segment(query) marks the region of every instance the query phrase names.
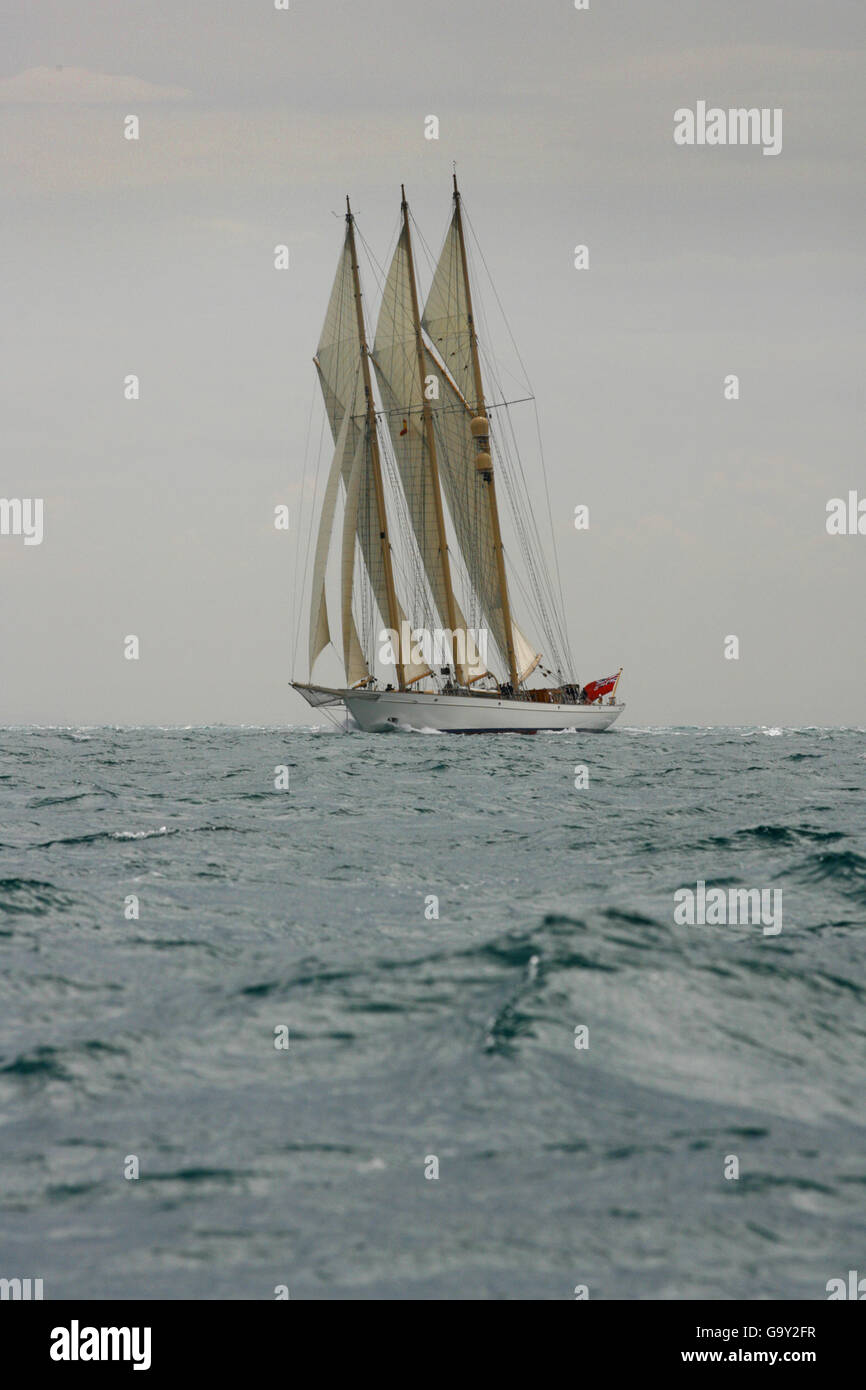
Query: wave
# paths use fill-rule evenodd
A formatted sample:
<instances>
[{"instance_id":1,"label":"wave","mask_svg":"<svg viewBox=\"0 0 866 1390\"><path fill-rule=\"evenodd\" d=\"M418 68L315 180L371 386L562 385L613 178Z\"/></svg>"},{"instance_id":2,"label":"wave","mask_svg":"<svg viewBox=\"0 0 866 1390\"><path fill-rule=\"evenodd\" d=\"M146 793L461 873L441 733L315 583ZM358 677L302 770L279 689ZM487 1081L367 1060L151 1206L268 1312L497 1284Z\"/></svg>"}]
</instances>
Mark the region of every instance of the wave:
<instances>
[{"instance_id":1,"label":"wave","mask_svg":"<svg viewBox=\"0 0 866 1390\"><path fill-rule=\"evenodd\" d=\"M100 831L78 836L63 837L30 845L26 848L45 848L57 846L72 846L96 843L102 841L128 841L141 840L179 834L180 829L163 826L158 829L137 831Z\"/></svg>"},{"instance_id":2,"label":"wave","mask_svg":"<svg viewBox=\"0 0 866 1390\"><path fill-rule=\"evenodd\" d=\"M36 799L29 803L32 809L40 809L51 806L67 804L95 797L106 796L116 799L117 794L111 791L95 788L96 789L61 796L47 797Z\"/></svg>"},{"instance_id":3,"label":"wave","mask_svg":"<svg viewBox=\"0 0 866 1390\"><path fill-rule=\"evenodd\" d=\"M67 1044L61 1049L47 1045L40 1045L27 1052L18 1053L6 1066L0 1066L0 1075L41 1082L56 1081L71 1082L76 1080L66 1064L77 1057L120 1056L125 1058L128 1054L126 1049L95 1039Z\"/></svg>"},{"instance_id":4,"label":"wave","mask_svg":"<svg viewBox=\"0 0 866 1390\"><path fill-rule=\"evenodd\" d=\"M832 884L843 894L866 904L866 857L851 850L828 850L808 857L803 864L792 869L789 876L805 883L818 884Z\"/></svg>"},{"instance_id":5,"label":"wave","mask_svg":"<svg viewBox=\"0 0 866 1390\"><path fill-rule=\"evenodd\" d=\"M67 905L71 900L51 883L43 880L14 877L0 879L0 910L11 914L30 915L43 915Z\"/></svg>"},{"instance_id":6,"label":"wave","mask_svg":"<svg viewBox=\"0 0 866 1390\"><path fill-rule=\"evenodd\" d=\"M710 836L700 842L702 847L723 848L734 848L755 840L759 843L795 846L805 841L812 841L817 843L837 841L846 837L841 831L823 831L804 826L794 828L780 825L763 824L735 830L726 835Z\"/></svg>"}]
</instances>

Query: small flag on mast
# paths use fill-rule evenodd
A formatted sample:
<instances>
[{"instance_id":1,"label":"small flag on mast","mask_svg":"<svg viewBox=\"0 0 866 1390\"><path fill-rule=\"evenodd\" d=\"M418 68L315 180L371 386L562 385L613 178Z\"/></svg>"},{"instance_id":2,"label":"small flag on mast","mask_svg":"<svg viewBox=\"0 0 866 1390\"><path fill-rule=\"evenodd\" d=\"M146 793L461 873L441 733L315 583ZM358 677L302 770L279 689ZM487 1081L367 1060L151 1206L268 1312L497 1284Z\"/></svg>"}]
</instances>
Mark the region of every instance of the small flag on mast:
<instances>
[{"instance_id":1,"label":"small flag on mast","mask_svg":"<svg viewBox=\"0 0 866 1390\"><path fill-rule=\"evenodd\" d=\"M402 423L403 427L400 431L400 438L406 435L408 431L408 421L404 418Z\"/></svg>"}]
</instances>

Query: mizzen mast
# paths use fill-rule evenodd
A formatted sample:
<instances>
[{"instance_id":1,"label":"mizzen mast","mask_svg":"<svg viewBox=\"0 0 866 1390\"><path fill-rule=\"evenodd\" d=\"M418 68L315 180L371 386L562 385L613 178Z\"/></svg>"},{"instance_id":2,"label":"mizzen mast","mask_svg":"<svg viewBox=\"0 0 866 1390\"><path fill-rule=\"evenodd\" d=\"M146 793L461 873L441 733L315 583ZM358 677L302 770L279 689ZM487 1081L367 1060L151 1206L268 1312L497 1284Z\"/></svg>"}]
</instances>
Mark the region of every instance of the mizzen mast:
<instances>
[{"instance_id":1,"label":"mizzen mast","mask_svg":"<svg viewBox=\"0 0 866 1390\"><path fill-rule=\"evenodd\" d=\"M410 228L408 205L404 188L401 184L401 205L411 297L411 302L424 426L439 542L439 553L445 598L447 626L451 634L451 646L452 666L461 685L466 683L466 670L456 659L456 634L458 627L455 599L452 582L432 411L424 386L427 369L419 306Z\"/></svg>"},{"instance_id":2,"label":"mizzen mast","mask_svg":"<svg viewBox=\"0 0 866 1390\"><path fill-rule=\"evenodd\" d=\"M454 215L460 250L475 391L475 416L469 426L476 445L475 467L487 488L499 590L511 683L516 693L520 683L514 644L514 634L507 583L503 546L490 450L489 423L486 412L477 336L474 323L471 290L463 226L460 195L455 172L453 178Z\"/></svg>"},{"instance_id":3,"label":"mizzen mast","mask_svg":"<svg viewBox=\"0 0 866 1390\"><path fill-rule=\"evenodd\" d=\"M375 409L364 320L354 228L354 219L347 194L346 203L346 219L351 259L351 264L366 407L366 418L370 449L371 472L373 480L380 532L379 536L382 554L387 600L389 625L394 633L401 634L400 614L395 585L378 439ZM398 650L395 663L399 689L404 690L406 685L404 664L401 659L402 651Z\"/></svg>"}]
</instances>

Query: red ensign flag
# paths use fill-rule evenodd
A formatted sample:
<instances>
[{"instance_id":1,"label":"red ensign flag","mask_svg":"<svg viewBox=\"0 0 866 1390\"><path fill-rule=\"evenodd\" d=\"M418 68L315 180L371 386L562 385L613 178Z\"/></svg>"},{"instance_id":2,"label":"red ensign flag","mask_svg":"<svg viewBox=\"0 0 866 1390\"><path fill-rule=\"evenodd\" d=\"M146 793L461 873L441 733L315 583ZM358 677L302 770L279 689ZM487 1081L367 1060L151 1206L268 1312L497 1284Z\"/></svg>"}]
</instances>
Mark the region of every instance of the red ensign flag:
<instances>
[{"instance_id":1,"label":"red ensign flag","mask_svg":"<svg viewBox=\"0 0 866 1390\"><path fill-rule=\"evenodd\" d=\"M609 677L589 682L584 687L584 691L587 701L591 703L614 690L617 681L619 672Z\"/></svg>"}]
</instances>

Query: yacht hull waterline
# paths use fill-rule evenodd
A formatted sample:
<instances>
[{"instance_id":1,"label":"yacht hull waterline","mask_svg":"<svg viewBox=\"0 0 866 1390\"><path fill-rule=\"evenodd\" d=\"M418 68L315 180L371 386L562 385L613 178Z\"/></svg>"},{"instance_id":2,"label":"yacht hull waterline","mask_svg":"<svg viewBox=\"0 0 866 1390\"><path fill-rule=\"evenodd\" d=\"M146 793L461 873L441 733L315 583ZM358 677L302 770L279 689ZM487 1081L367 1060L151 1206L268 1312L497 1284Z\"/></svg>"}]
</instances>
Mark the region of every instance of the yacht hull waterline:
<instances>
[{"instance_id":1,"label":"yacht hull waterline","mask_svg":"<svg viewBox=\"0 0 866 1390\"><path fill-rule=\"evenodd\" d=\"M567 730L601 732L610 727L625 709L624 702L613 705L562 703L557 704L480 695L438 694L433 692L344 690L293 683L293 688L314 707L343 704L363 732L413 731L459 733L508 732L531 733Z\"/></svg>"}]
</instances>

